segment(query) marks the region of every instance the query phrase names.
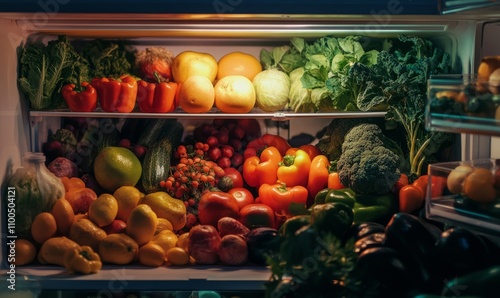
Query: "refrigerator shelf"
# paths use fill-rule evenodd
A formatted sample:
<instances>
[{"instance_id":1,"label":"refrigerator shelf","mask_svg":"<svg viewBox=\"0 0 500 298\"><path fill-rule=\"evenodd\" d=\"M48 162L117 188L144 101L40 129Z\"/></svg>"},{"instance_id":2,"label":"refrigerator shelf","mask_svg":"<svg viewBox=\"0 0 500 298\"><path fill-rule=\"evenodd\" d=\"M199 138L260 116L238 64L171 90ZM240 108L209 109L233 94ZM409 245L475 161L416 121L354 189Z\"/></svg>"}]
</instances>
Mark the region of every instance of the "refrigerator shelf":
<instances>
[{"instance_id":1,"label":"refrigerator shelf","mask_svg":"<svg viewBox=\"0 0 500 298\"><path fill-rule=\"evenodd\" d=\"M241 291L264 290L264 283L270 279L271 274L268 268L253 266L201 266L197 265L188 267L165 266L154 268L138 265L119 266L106 264L98 273L86 275L70 274L63 267L42 265L26 267L16 267L16 276L32 282L31 287L47 290L71 290L102 291L107 289L111 292L145 290L145 282L149 291L196 291L209 289L216 291Z\"/></svg>"},{"instance_id":2,"label":"refrigerator shelf","mask_svg":"<svg viewBox=\"0 0 500 298\"><path fill-rule=\"evenodd\" d=\"M453 225L463 226L483 234L500 237L500 160L492 159L476 159L478 160L451 162L437 163L429 165L429 181L427 191L425 208L427 218ZM479 183L474 180L465 181L472 171L479 168L486 169L490 172L493 179L492 185L482 184L480 189L473 187L473 183ZM433 187L443 187L444 183L443 195L432 197L441 190L436 191ZM479 202L478 199L485 199L489 194L493 194L487 202ZM493 193L485 191L489 186L493 189ZM486 179L485 176L481 176L481 180ZM432 183L432 181L441 181L438 183ZM468 197L473 195L475 199Z\"/></svg>"},{"instance_id":3,"label":"refrigerator shelf","mask_svg":"<svg viewBox=\"0 0 500 298\"><path fill-rule=\"evenodd\" d=\"M30 111L30 117L36 120L45 117L76 117L99 118L165 118L192 119L221 118L225 119L240 118L271 119L277 121L283 121L300 118L349 118L372 117L385 117L386 111L374 112L329 112L307 113L296 113L290 110L286 110L275 112L265 112L260 109L255 108L250 112L246 114L232 113L222 113L215 108L208 112L197 114L183 112L179 107L173 113L144 113L140 112L122 113L111 113L98 110L94 112L74 112L67 110L41 111Z\"/></svg>"},{"instance_id":4,"label":"refrigerator shelf","mask_svg":"<svg viewBox=\"0 0 500 298\"><path fill-rule=\"evenodd\" d=\"M457 133L466 133L496 136L500 136L500 91L498 86L492 86L488 82L480 81L474 73L467 75L440 75L432 76L428 82L428 102L426 108L426 128L435 131L441 131Z\"/></svg>"}]
</instances>

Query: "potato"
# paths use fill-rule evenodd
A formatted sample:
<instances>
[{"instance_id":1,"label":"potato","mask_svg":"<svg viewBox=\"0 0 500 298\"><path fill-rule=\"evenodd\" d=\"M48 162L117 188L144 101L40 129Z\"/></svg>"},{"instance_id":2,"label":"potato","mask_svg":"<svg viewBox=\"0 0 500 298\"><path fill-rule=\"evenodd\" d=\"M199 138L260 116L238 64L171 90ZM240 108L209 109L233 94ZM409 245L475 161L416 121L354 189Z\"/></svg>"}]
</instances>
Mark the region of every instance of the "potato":
<instances>
[{"instance_id":1,"label":"potato","mask_svg":"<svg viewBox=\"0 0 500 298\"><path fill-rule=\"evenodd\" d=\"M244 264L247 260L248 250L245 239L239 235L229 234L221 238L218 249L218 255L221 262L226 265L240 265Z\"/></svg>"}]
</instances>

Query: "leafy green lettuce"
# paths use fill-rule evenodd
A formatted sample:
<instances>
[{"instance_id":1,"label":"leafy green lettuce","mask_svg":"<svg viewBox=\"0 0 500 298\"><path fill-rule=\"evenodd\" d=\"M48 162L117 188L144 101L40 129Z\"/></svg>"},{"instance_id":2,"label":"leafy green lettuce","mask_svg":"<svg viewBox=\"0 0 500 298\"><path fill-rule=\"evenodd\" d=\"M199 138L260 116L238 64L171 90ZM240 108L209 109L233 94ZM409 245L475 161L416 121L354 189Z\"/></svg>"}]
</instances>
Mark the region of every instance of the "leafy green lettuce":
<instances>
[{"instance_id":1,"label":"leafy green lettuce","mask_svg":"<svg viewBox=\"0 0 500 298\"><path fill-rule=\"evenodd\" d=\"M20 90L26 97L29 101L32 109L37 110L44 110L62 107L65 104L60 93L62 86L67 83L76 83L83 78L87 77L88 70L86 61L77 53L65 36L59 36L57 40L49 41L47 46L40 42L35 42L24 45L20 54L20 75L18 81Z\"/></svg>"}]
</instances>

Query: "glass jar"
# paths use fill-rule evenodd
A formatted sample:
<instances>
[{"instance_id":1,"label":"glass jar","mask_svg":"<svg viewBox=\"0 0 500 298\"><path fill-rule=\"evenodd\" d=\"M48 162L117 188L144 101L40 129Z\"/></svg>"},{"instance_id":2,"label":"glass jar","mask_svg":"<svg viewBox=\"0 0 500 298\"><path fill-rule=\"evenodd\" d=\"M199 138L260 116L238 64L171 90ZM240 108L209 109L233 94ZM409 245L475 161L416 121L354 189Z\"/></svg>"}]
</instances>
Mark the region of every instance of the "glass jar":
<instances>
[{"instance_id":1,"label":"glass jar","mask_svg":"<svg viewBox=\"0 0 500 298\"><path fill-rule=\"evenodd\" d=\"M22 167L17 169L8 179L7 184L7 192L6 201L8 213L8 217L14 217L16 222L9 220L6 232L10 235L15 235L20 238L30 238L30 233L31 223L37 214L50 211L56 200L64 197L65 191L62 181L46 168L44 153L32 152L26 152L23 156ZM11 215L13 211L15 214Z\"/></svg>"}]
</instances>

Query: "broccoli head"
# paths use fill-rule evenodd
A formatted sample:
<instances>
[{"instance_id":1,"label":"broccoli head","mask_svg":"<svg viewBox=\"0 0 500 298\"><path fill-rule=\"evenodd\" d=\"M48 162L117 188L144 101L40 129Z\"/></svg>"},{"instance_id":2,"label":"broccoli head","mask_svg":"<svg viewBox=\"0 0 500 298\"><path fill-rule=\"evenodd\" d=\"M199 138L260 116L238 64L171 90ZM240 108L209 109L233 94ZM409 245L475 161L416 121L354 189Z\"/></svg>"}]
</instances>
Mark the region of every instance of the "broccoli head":
<instances>
[{"instance_id":1,"label":"broccoli head","mask_svg":"<svg viewBox=\"0 0 500 298\"><path fill-rule=\"evenodd\" d=\"M331 161L335 161L339 159L342 151L342 145L344 142L344 138L348 131L354 127L360 124L367 123L372 123L377 124L383 126L385 121L384 118L372 117L374 118L334 118L330 123L323 131L319 132L317 136L319 140L317 146Z\"/></svg>"},{"instance_id":2,"label":"broccoli head","mask_svg":"<svg viewBox=\"0 0 500 298\"><path fill-rule=\"evenodd\" d=\"M345 136L342 148L342 152L337 164L337 168L340 180L342 184L361 194L384 194L389 192L400 177L400 167L402 160L402 155L397 154L392 146L397 146L393 141L386 137L378 126L373 124L360 124L351 129Z\"/></svg>"}]
</instances>

